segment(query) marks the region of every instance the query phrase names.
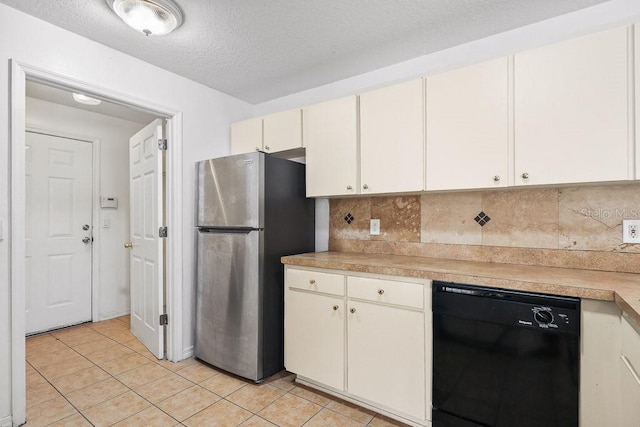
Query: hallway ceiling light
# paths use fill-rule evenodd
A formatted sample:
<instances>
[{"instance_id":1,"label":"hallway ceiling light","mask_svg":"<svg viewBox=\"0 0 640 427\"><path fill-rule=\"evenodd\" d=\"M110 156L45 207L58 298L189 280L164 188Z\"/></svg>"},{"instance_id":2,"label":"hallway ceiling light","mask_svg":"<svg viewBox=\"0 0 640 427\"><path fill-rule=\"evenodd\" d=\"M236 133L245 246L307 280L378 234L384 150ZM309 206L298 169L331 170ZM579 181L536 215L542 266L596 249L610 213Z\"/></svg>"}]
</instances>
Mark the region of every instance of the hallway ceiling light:
<instances>
[{"instance_id":1,"label":"hallway ceiling light","mask_svg":"<svg viewBox=\"0 0 640 427\"><path fill-rule=\"evenodd\" d=\"M77 102L86 105L95 106L100 105L102 101L98 99L87 96L83 94L76 93L72 93L73 99Z\"/></svg>"},{"instance_id":2,"label":"hallway ceiling light","mask_svg":"<svg viewBox=\"0 0 640 427\"><path fill-rule=\"evenodd\" d=\"M181 25L183 20L183 16L179 7L171 0L106 0L107 3L122 20L128 25L138 31L140 31L146 35L164 35L169 33Z\"/></svg>"}]
</instances>

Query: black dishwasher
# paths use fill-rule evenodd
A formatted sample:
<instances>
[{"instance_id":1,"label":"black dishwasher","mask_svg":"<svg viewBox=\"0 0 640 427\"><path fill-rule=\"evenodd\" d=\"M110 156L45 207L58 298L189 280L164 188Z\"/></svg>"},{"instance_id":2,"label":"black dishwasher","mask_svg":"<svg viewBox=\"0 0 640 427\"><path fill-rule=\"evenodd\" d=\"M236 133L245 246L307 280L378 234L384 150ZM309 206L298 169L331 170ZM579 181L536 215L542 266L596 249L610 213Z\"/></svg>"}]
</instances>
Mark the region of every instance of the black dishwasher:
<instances>
[{"instance_id":1,"label":"black dishwasher","mask_svg":"<svg viewBox=\"0 0 640 427\"><path fill-rule=\"evenodd\" d=\"M433 427L526 427L531 426L578 427L580 299L444 282L433 282Z\"/></svg>"}]
</instances>

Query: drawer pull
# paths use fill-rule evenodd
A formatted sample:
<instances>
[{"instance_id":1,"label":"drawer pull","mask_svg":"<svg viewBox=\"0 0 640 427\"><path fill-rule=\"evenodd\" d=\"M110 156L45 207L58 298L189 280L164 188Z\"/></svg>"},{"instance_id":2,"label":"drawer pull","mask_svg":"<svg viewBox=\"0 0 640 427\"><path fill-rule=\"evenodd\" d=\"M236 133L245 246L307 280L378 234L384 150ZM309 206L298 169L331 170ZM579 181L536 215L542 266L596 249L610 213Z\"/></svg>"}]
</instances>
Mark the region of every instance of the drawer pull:
<instances>
[{"instance_id":1,"label":"drawer pull","mask_svg":"<svg viewBox=\"0 0 640 427\"><path fill-rule=\"evenodd\" d=\"M333 305L333 307L332 307L334 311L336 311L340 308L339 307L338 305Z\"/></svg>"},{"instance_id":2,"label":"drawer pull","mask_svg":"<svg viewBox=\"0 0 640 427\"><path fill-rule=\"evenodd\" d=\"M356 309L355 308L351 308L349 311L351 312L349 313L353 313L352 314L356 312Z\"/></svg>"},{"instance_id":3,"label":"drawer pull","mask_svg":"<svg viewBox=\"0 0 640 427\"><path fill-rule=\"evenodd\" d=\"M379 295L383 295L385 291L383 290L385 289L378 289L378 291L377 291Z\"/></svg>"},{"instance_id":4,"label":"drawer pull","mask_svg":"<svg viewBox=\"0 0 640 427\"><path fill-rule=\"evenodd\" d=\"M312 286L314 284L317 282L313 279L310 279L309 282Z\"/></svg>"}]
</instances>

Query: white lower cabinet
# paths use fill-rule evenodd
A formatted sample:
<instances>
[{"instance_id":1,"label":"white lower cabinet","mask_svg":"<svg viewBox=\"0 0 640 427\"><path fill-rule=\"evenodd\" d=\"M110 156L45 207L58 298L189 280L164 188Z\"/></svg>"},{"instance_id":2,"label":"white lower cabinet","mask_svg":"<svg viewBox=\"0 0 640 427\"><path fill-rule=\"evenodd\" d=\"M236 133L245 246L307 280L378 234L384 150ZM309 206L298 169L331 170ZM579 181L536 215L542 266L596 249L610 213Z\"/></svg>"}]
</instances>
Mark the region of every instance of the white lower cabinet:
<instances>
[{"instance_id":1,"label":"white lower cabinet","mask_svg":"<svg viewBox=\"0 0 640 427\"><path fill-rule=\"evenodd\" d=\"M620 398L621 412L621 426L626 427L637 427L640 423L640 380L625 358L620 358L620 365L621 373L620 390L621 394Z\"/></svg>"},{"instance_id":2,"label":"white lower cabinet","mask_svg":"<svg viewBox=\"0 0 640 427\"><path fill-rule=\"evenodd\" d=\"M621 322L621 347L620 370L620 395L621 425L625 427L640 426L640 332L636 330L623 315Z\"/></svg>"},{"instance_id":3,"label":"white lower cabinet","mask_svg":"<svg viewBox=\"0 0 640 427\"><path fill-rule=\"evenodd\" d=\"M362 302L350 301L348 317L348 338L349 350L347 368L348 375L347 388L349 393L407 414L419 419L425 419L426 399L424 313Z\"/></svg>"},{"instance_id":4,"label":"white lower cabinet","mask_svg":"<svg viewBox=\"0 0 640 427\"><path fill-rule=\"evenodd\" d=\"M346 399L412 425L430 425L431 411L431 289L429 280L414 279L295 267L286 268L285 313L285 368L298 375L298 381ZM336 286L336 276L343 277L344 289L342 296Z\"/></svg>"}]
</instances>

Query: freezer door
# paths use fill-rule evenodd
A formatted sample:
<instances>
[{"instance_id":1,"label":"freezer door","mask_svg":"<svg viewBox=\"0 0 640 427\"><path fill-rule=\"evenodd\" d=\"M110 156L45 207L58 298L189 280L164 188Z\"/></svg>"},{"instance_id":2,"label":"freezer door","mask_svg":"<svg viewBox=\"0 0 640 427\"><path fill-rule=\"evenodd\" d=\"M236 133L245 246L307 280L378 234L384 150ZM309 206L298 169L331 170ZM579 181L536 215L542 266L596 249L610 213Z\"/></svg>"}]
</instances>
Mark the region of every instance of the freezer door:
<instances>
[{"instance_id":1,"label":"freezer door","mask_svg":"<svg viewBox=\"0 0 640 427\"><path fill-rule=\"evenodd\" d=\"M262 281L259 271L260 267L260 242L262 231L251 230L238 232L208 231L199 230L197 238L197 272L195 356L204 361L240 376L256 381L262 377L262 350L260 330L261 308L260 300Z\"/></svg>"},{"instance_id":2,"label":"freezer door","mask_svg":"<svg viewBox=\"0 0 640 427\"><path fill-rule=\"evenodd\" d=\"M208 160L197 163L198 186L197 209L197 227L236 227L259 228L263 227L261 203L264 192L263 176L264 154L256 152Z\"/></svg>"}]
</instances>

